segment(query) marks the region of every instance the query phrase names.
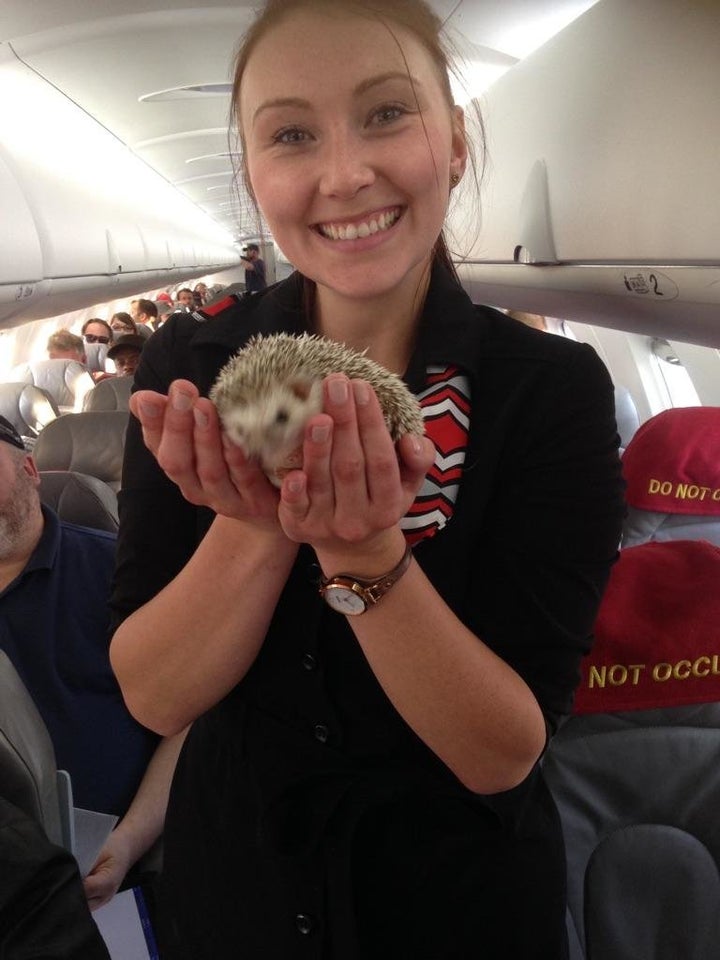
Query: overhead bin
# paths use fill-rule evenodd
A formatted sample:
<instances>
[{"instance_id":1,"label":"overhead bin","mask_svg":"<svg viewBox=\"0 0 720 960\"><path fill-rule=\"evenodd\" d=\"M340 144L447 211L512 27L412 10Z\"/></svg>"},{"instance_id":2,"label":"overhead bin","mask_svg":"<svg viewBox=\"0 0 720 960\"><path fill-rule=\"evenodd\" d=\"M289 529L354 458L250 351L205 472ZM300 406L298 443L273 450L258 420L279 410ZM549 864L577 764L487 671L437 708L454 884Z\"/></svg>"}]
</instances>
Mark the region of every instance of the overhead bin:
<instances>
[{"instance_id":1,"label":"overhead bin","mask_svg":"<svg viewBox=\"0 0 720 960\"><path fill-rule=\"evenodd\" d=\"M236 265L240 256L231 236L187 198L143 162L107 130L15 57L7 44L0 44L0 201L3 211L0 229L0 323L6 326L63 312L150 288L162 271L162 283L173 282Z\"/></svg>"},{"instance_id":2,"label":"overhead bin","mask_svg":"<svg viewBox=\"0 0 720 960\"><path fill-rule=\"evenodd\" d=\"M533 54L506 72L487 92L480 106L486 126L488 167L481 197L481 224L468 244L455 240L465 279L476 297L508 307L602 324L626 311L641 331L647 319L687 322L687 336L699 342L720 345L720 194L717 188L720 127L717 93L720 83L720 21L717 0L632 0L602 0ZM466 237L470 204L461 192L455 222Z\"/></svg>"},{"instance_id":3,"label":"overhead bin","mask_svg":"<svg viewBox=\"0 0 720 960\"><path fill-rule=\"evenodd\" d=\"M0 197L2 201L2 217L0 217L0 289L4 286L24 286L39 282L43 277L43 258L34 218L22 190L8 164L0 143ZM22 296L22 291L13 292L7 290L5 296Z\"/></svg>"}]
</instances>

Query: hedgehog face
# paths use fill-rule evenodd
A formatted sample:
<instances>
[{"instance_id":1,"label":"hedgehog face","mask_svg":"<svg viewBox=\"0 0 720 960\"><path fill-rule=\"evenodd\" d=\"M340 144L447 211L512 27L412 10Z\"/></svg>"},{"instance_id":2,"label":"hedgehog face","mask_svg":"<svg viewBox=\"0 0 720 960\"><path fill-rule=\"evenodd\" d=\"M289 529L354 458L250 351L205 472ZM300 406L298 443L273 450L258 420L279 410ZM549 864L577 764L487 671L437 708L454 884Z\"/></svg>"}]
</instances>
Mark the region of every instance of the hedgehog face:
<instances>
[{"instance_id":1,"label":"hedgehog face","mask_svg":"<svg viewBox=\"0 0 720 960\"><path fill-rule=\"evenodd\" d=\"M257 459L269 475L281 467L288 469L302 464L297 452L302 445L304 428L309 418L322 410L322 395L320 383L311 384L304 380L298 380L287 383L273 383L261 394L230 404L220 414L226 433L232 441L242 448L246 456Z\"/></svg>"}]
</instances>

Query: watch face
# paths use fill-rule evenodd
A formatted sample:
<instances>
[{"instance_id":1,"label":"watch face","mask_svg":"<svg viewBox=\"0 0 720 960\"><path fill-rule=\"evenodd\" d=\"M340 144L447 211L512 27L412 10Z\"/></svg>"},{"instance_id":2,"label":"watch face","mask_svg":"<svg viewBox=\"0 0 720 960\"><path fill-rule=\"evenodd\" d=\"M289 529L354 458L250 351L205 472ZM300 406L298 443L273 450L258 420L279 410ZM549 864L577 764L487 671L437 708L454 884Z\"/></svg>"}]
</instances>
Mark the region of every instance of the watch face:
<instances>
[{"instance_id":1,"label":"watch face","mask_svg":"<svg viewBox=\"0 0 720 960\"><path fill-rule=\"evenodd\" d=\"M341 585L337 585L329 584L324 591L324 597L329 606L337 612L346 615L357 615L363 613L367 609L367 605L365 601L360 595L349 588Z\"/></svg>"}]
</instances>

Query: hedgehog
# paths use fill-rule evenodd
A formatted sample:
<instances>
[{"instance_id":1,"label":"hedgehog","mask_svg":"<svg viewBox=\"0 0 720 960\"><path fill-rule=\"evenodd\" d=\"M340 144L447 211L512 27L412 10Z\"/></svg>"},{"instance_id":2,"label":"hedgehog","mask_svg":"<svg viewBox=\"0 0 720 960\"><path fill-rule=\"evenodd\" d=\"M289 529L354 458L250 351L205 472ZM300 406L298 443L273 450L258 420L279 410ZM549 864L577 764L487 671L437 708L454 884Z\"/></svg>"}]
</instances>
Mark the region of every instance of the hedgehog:
<instances>
[{"instance_id":1,"label":"hedgehog","mask_svg":"<svg viewBox=\"0 0 720 960\"><path fill-rule=\"evenodd\" d=\"M210 399L215 403L223 427L230 440L242 448L246 456L257 460L272 483L279 488L286 473L302 466L302 447L304 428L309 418L323 410L322 381L330 373L344 373L348 378L365 380L374 388L394 443L406 433L420 435L424 433L422 410L418 401L400 378L366 356L340 343L315 335L276 334L267 336L255 335L221 370L210 392Z\"/></svg>"}]
</instances>

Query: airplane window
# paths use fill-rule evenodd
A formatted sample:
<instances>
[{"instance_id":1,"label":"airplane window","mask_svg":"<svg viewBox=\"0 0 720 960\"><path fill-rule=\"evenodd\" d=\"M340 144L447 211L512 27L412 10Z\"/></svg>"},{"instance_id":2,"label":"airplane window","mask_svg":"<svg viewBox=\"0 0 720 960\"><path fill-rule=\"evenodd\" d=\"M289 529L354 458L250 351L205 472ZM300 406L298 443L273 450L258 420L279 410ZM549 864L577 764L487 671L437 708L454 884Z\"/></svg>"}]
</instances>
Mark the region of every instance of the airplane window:
<instances>
[{"instance_id":1,"label":"airplane window","mask_svg":"<svg viewBox=\"0 0 720 960\"><path fill-rule=\"evenodd\" d=\"M700 406L701 402L689 374L672 346L667 340L654 337L651 341L651 357L656 377L666 393L667 407Z\"/></svg>"}]
</instances>

